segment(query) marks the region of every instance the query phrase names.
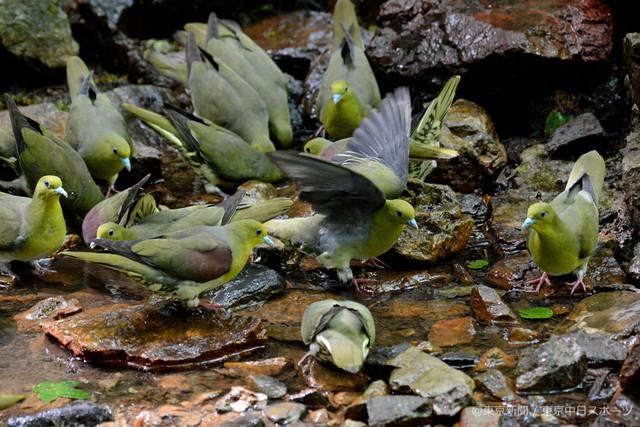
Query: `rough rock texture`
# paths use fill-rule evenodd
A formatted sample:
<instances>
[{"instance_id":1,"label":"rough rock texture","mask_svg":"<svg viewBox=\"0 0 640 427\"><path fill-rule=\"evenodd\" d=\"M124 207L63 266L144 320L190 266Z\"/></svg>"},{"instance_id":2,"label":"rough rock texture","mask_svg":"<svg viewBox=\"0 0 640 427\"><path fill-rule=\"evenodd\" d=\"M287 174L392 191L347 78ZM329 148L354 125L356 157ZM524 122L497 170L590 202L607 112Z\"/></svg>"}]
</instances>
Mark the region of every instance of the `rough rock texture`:
<instances>
[{"instance_id":1,"label":"rough rock texture","mask_svg":"<svg viewBox=\"0 0 640 427\"><path fill-rule=\"evenodd\" d=\"M630 83L633 101L636 105L640 105L640 33L630 33L625 36L623 48L624 50L624 60Z\"/></svg>"},{"instance_id":2,"label":"rough rock texture","mask_svg":"<svg viewBox=\"0 0 640 427\"><path fill-rule=\"evenodd\" d=\"M412 391L420 396L431 399L433 410L436 414L451 416L456 414L473 401L473 390L475 385L472 379L463 372L450 367L445 363L434 357L426 354L414 347L410 347L404 352L388 361L387 365L396 366L389 379L389 383L392 389L401 392L408 390Z\"/></svg>"},{"instance_id":3,"label":"rough rock texture","mask_svg":"<svg viewBox=\"0 0 640 427\"><path fill-rule=\"evenodd\" d=\"M3 49L38 71L43 72L52 69L65 68L67 57L78 54L78 45L71 35L69 21L57 2L50 0L7 0L0 3L0 43Z\"/></svg>"},{"instance_id":4,"label":"rough rock texture","mask_svg":"<svg viewBox=\"0 0 640 427\"><path fill-rule=\"evenodd\" d=\"M580 115L560 126L553 132L546 144L546 148L550 155L555 158L572 158L574 159L591 150L605 147L607 140L606 133L596 116L591 111Z\"/></svg>"},{"instance_id":5,"label":"rough rock texture","mask_svg":"<svg viewBox=\"0 0 640 427\"><path fill-rule=\"evenodd\" d=\"M517 378L516 387L518 391L535 392L547 391L547 392L563 390L577 385L581 382L587 371L587 357L584 351L573 338L553 336L550 340L542 344L532 351L525 354L516 367Z\"/></svg>"},{"instance_id":6,"label":"rough rock texture","mask_svg":"<svg viewBox=\"0 0 640 427\"><path fill-rule=\"evenodd\" d=\"M246 317L238 317L222 312L207 310L189 311L176 302L159 300L155 302L131 305L121 304L93 309L58 321L45 321L41 325L46 334L83 359L97 363L128 366L148 370L186 369L223 361L232 356L237 356L259 348L267 339L265 330L259 320Z\"/></svg>"},{"instance_id":7,"label":"rough rock texture","mask_svg":"<svg viewBox=\"0 0 640 427\"><path fill-rule=\"evenodd\" d=\"M471 307L474 313L480 322L491 325L507 326L508 325L516 325L519 323L518 318L515 314L501 299L495 290L487 286L482 285L478 285L473 288L471 295Z\"/></svg>"},{"instance_id":8,"label":"rough rock texture","mask_svg":"<svg viewBox=\"0 0 640 427\"><path fill-rule=\"evenodd\" d=\"M368 426L404 425L404 423L410 423L407 425L421 425L426 422L426 419L431 416L432 412L428 399L418 396L394 395L396 396L387 396L373 397L367 400Z\"/></svg>"},{"instance_id":9,"label":"rough rock texture","mask_svg":"<svg viewBox=\"0 0 640 427\"><path fill-rule=\"evenodd\" d=\"M86 426L95 425L114 420L114 416L110 408L104 405L100 405L90 401L79 400L58 408L56 408L32 415L23 415L9 419L7 422L7 427L32 427L65 425Z\"/></svg>"},{"instance_id":10,"label":"rough rock texture","mask_svg":"<svg viewBox=\"0 0 640 427\"><path fill-rule=\"evenodd\" d=\"M603 61L609 56L612 47L613 25L611 12L606 2L599 0L527 2L506 2L494 3L490 9L482 2L390 0L382 5L378 19L379 27L367 51L371 61L378 67L395 74L416 77L429 72L434 68L453 70L457 72L493 55L526 55L564 60L579 59L586 61Z\"/></svg>"},{"instance_id":11,"label":"rough rock texture","mask_svg":"<svg viewBox=\"0 0 640 427\"><path fill-rule=\"evenodd\" d=\"M426 183L416 180L410 180L406 191L410 196L408 201L416 208L416 220L419 227L417 231L406 227L394 247L394 251L406 258L415 260L432 262L462 250L466 245L474 224L471 217L461 212L461 207L453 191L448 186Z\"/></svg>"}]
</instances>

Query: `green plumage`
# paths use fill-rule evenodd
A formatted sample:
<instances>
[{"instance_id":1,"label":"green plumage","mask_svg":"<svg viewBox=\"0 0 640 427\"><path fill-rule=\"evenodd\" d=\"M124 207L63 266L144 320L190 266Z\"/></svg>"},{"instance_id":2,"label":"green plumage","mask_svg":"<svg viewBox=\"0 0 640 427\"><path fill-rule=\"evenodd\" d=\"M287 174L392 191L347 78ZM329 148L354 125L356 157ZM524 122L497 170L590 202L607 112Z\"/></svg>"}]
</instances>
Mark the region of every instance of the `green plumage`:
<instances>
[{"instance_id":1,"label":"green plumage","mask_svg":"<svg viewBox=\"0 0 640 427\"><path fill-rule=\"evenodd\" d=\"M539 289L544 282L549 283L548 275L561 275L573 272L577 275L577 279L573 284L572 293L580 286L584 287L583 278L587 268L588 261L595 251L598 237L598 202L605 176L605 163L601 156L594 150L579 157L572 170L565 190L549 203L536 203L530 206L523 228L529 228L527 239L527 246L535 262L544 273L540 279L536 280Z\"/></svg>"},{"instance_id":2,"label":"green plumage","mask_svg":"<svg viewBox=\"0 0 640 427\"><path fill-rule=\"evenodd\" d=\"M261 222L266 221L286 212L292 206L292 201L287 198L278 198L248 206L237 207L245 191L241 191L218 205L199 205L176 209L160 211L149 215L130 227L121 226L113 222L104 223L98 228L97 237L118 240L134 240L145 239L195 226L219 226L232 222L247 219L251 219Z\"/></svg>"},{"instance_id":3,"label":"green plumage","mask_svg":"<svg viewBox=\"0 0 640 427\"><path fill-rule=\"evenodd\" d=\"M127 129L124 120L107 96L99 91L92 81L92 74L79 57L73 56L67 60L67 78L70 91L72 102L65 130L65 141L71 145L80 155L85 162L90 173L95 178L107 181L111 189L120 171L124 168L131 170L130 159L132 152L132 147ZM82 85L76 87L79 76L83 77Z\"/></svg>"},{"instance_id":4,"label":"green plumage","mask_svg":"<svg viewBox=\"0 0 640 427\"><path fill-rule=\"evenodd\" d=\"M265 103L254 89L228 65L219 59L215 59L206 54L202 60L194 36L190 35L187 46L187 64L189 76L189 86L195 115L204 118L237 134L257 150L264 153L275 150L269 136L269 116Z\"/></svg>"},{"instance_id":5,"label":"green plumage","mask_svg":"<svg viewBox=\"0 0 640 427\"><path fill-rule=\"evenodd\" d=\"M54 175L59 177L64 183L68 196L60 201L62 207L81 215L85 215L91 208L104 199L102 192L93 180L85 163L82 158L70 145L56 137L35 121L24 116L18 109L14 101L9 95L5 95L5 102L9 110L19 158L19 164L27 183L28 188L33 191L40 178L45 175Z\"/></svg>"},{"instance_id":6,"label":"green plumage","mask_svg":"<svg viewBox=\"0 0 640 427\"><path fill-rule=\"evenodd\" d=\"M219 287L235 277L244 267L253 248L260 243L271 243L263 225L254 220L244 220L218 227L193 227L151 239L137 240L121 240L95 239L94 243L98 246L110 250L116 254L85 252L65 252L66 255L101 264L107 267L124 272L145 282L153 292L160 294L169 294L184 301L188 307L196 307L199 303L199 294Z\"/></svg>"},{"instance_id":7,"label":"green plumage","mask_svg":"<svg viewBox=\"0 0 640 427\"><path fill-rule=\"evenodd\" d=\"M35 186L33 198L20 197L0 192L0 262L6 262L14 260L27 261L32 261L50 256L64 243L66 232L66 227L59 198L66 193L59 178L55 176L43 176Z\"/></svg>"},{"instance_id":8,"label":"green plumage","mask_svg":"<svg viewBox=\"0 0 640 427\"><path fill-rule=\"evenodd\" d=\"M323 300L311 304L304 312L301 323L301 334L303 342L310 346L309 353L321 361L332 363L339 368L351 373L360 371L369 352L375 340L375 323L369 310L361 304L349 301Z\"/></svg>"},{"instance_id":9,"label":"green plumage","mask_svg":"<svg viewBox=\"0 0 640 427\"><path fill-rule=\"evenodd\" d=\"M333 29L334 35L333 49L316 101L316 113L327 130L334 138L345 138L350 136L348 129L355 130L359 124L352 125L355 119L350 114L356 114L360 119L365 116L370 108L377 108L380 103L381 97L376 79L366 57L358 23L353 5L350 0L338 0L335 5ZM344 87L348 88L347 92L355 94L347 98L347 108L333 108L338 104L344 101ZM344 125L338 125L343 119ZM331 129L338 132L333 134ZM330 108L329 112L324 110Z\"/></svg>"}]
</instances>

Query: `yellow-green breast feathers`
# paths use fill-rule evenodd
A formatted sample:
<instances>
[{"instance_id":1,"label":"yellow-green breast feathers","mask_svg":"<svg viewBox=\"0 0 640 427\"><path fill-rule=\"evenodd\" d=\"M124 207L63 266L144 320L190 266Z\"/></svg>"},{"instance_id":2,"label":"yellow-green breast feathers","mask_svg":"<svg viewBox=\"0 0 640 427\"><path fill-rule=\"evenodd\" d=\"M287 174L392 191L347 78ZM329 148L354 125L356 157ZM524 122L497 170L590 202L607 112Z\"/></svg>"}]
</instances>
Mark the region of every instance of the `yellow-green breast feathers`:
<instances>
[{"instance_id":1,"label":"yellow-green breast feathers","mask_svg":"<svg viewBox=\"0 0 640 427\"><path fill-rule=\"evenodd\" d=\"M0 261L9 261L14 260L31 261L50 256L61 246L64 241L66 233L66 227L59 199L62 194L65 198L67 194L62 185L62 181L56 176L43 176L36 185L32 199L0 193Z\"/></svg>"}]
</instances>

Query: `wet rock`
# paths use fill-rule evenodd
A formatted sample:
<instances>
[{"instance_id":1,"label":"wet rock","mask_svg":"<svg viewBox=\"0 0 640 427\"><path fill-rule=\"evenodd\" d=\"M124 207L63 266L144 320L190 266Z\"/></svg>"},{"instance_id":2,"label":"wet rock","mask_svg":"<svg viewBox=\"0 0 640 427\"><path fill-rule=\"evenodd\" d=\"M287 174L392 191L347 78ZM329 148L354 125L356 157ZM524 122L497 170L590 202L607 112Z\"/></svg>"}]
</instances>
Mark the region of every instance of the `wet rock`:
<instances>
[{"instance_id":1,"label":"wet rock","mask_svg":"<svg viewBox=\"0 0 640 427\"><path fill-rule=\"evenodd\" d=\"M485 352L480 358L478 364L474 367L474 371L484 371L491 368L495 368L504 366L510 368L516 366L516 359L512 356L505 353L504 351L497 347L493 347Z\"/></svg>"},{"instance_id":2,"label":"wet rock","mask_svg":"<svg viewBox=\"0 0 640 427\"><path fill-rule=\"evenodd\" d=\"M369 377L361 373L351 374L337 368L332 365L319 363L313 356L309 356L299 362L300 369L304 383L308 386L318 390L325 391L351 390L355 389L362 388L368 383Z\"/></svg>"},{"instance_id":3,"label":"wet rock","mask_svg":"<svg viewBox=\"0 0 640 427\"><path fill-rule=\"evenodd\" d=\"M310 64L330 48L333 39L331 23L332 17L331 13L306 10L301 10L262 20L250 26L244 28L244 32L270 54L282 70L298 78L304 78L310 68ZM324 69L328 60L324 59ZM323 69L323 73L318 73L321 77L324 73ZM312 67L310 72L314 72Z\"/></svg>"},{"instance_id":4,"label":"wet rock","mask_svg":"<svg viewBox=\"0 0 640 427\"><path fill-rule=\"evenodd\" d=\"M537 4L533 10L529 4L494 3L489 11L484 4L449 1L404 2L397 0L389 0L381 6L378 22L379 27L367 51L370 61L376 66L387 72L407 77L423 77L432 74L435 68L459 71L490 57L527 56L568 60L580 58L585 61L603 61L610 55L612 43L612 14L606 3L598 0L586 0L569 4L560 0Z\"/></svg>"},{"instance_id":5,"label":"wet rock","mask_svg":"<svg viewBox=\"0 0 640 427\"><path fill-rule=\"evenodd\" d=\"M39 321L47 319L51 319L55 320L67 317L82 311L82 307L77 299L73 298L68 299L62 296L58 296L45 299L39 302L30 309L25 312L19 314L13 317L18 323L18 327L20 331L35 331L39 329Z\"/></svg>"},{"instance_id":6,"label":"wet rock","mask_svg":"<svg viewBox=\"0 0 640 427\"><path fill-rule=\"evenodd\" d=\"M633 253L633 257L629 263L627 268L627 272L635 282L636 281L640 280L640 242L634 248Z\"/></svg>"},{"instance_id":7,"label":"wet rock","mask_svg":"<svg viewBox=\"0 0 640 427\"><path fill-rule=\"evenodd\" d=\"M223 361L231 356L235 357L255 350L264 344L267 338L265 329L258 319L239 317L220 311L186 309L178 302L162 300L132 305L122 304L92 309L66 319L42 322L41 326L47 335L78 356L95 363L127 366L148 370L185 369Z\"/></svg>"},{"instance_id":8,"label":"wet rock","mask_svg":"<svg viewBox=\"0 0 640 427\"><path fill-rule=\"evenodd\" d=\"M244 269L232 280L219 289L211 292L206 292L202 294L202 298L223 306L226 309L237 310L261 303L283 292L286 287L286 283L283 277L273 270L259 264L252 263L248 263Z\"/></svg>"},{"instance_id":9,"label":"wet rock","mask_svg":"<svg viewBox=\"0 0 640 427\"><path fill-rule=\"evenodd\" d=\"M516 255L499 260L491 268L486 277L488 282L503 289L511 289L520 288L533 291L536 286L525 282L537 278L542 274L533 261L527 250ZM626 281L626 276L617 262L611 249L600 246L589 261L588 267L584 280L588 287L600 291L610 291L615 289ZM544 295L565 293L570 294L569 282L576 279L574 275L551 276L551 289L544 283L540 292Z\"/></svg>"},{"instance_id":10,"label":"wet rock","mask_svg":"<svg viewBox=\"0 0 640 427\"><path fill-rule=\"evenodd\" d=\"M626 393L637 398L640 397L640 340L630 350L622 367L620 373L620 388Z\"/></svg>"},{"instance_id":11,"label":"wet rock","mask_svg":"<svg viewBox=\"0 0 640 427\"><path fill-rule=\"evenodd\" d=\"M216 409L221 412L235 412L240 413L249 410L263 410L267 405L267 401L268 397L264 394L251 391L240 386L233 386L229 392L216 401Z\"/></svg>"},{"instance_id":12,"label":"wet rock","mask_svg":"<svg viewBox=\"0 0 640 427\"><path fill-rule=\"evenodd\" d=\"M262 419L258 413L253 412L246 414L237 416L230 419L217 424L220 427L262 427L266 424Z\"/></svg>"},{"instance_id":13,"label":"wet rock","mask_svg":"<svg viewBox=\"0 0 640 427\"><path fill-rule=\"evenodd\" d=\"M448 186L426 183L411 179L407 186L408 200L416 210L416 220L420 229L416 231L407 226L394 246L393 251L407 259L432 262L462 250L466 245L474 224L471 218L461 212L461 207L453 191Z\"/></svg>"},{"instance_id":14,"label":"wet rock","mask_svg":"<svg viewBox=\"0 0 640 427\"><path fill-rule=\"evenodd\" d=\"M528 392L558 391L574 387L581 382L587 371L587 357L584 351L573 338L552 336L549 340L523 356L516 368L517 377L516 384L516 390Z\"/></svg>"},{"instance_id":15,"label":"wet rock","mask_svg":"<svg viewBox=\"0 0 640 427\"><path fill-rule=\"evenodd\" d=\"M461 318L446 320L442 320L433 324L429 333L428 338L434 345L442 347L452 346L462 344L468 344L472 343L476 334L477 325L474 319L470 317Z\"/></svg>"},{"instance_id":16,"label":"wet rock","mask_svg":"<svg viewBox=\"0 0 640 427\"><path fill-rule=\"evenodd\" d=\"M308 388L302 390L295 394L289 395L288 400L291 401L301 403L305 405L310 408L326 408L332 406L329 400L324 393L318 390L312 388Z\"/></svg>"},{"instance_id":17,"label":"wet rock","mask_svg":"<svg viewBox=\"0 0 640 427\"><path fill-rule=\"evenodd\" d=\"M391 391L387 383L382 380L376 380L369 384L369 385L363 394L354 400L345 410L345 417L349 419L358 420L366 420L366 406L367 402L370 398L390 395Z\"/></svg>"},{"instance_id":18,"label":"wet rock","mask_svg":"<svg viewBox=\"0 0 640 427\"><path fill-rule=\"evenodd\" d=\"M66 59L70 56L78 54L79 46L72 37L68 18L54 1L15 0L0 3L0 43L2 47L5 66L5 72L11 72L10 61L18 62L22 69L28 69L43 74L55 69L60 69L66 67Z\"/></svg>"},{"instance_id":19,"label":"wet rock","mask_svg":"<svg viewBox=\"0 0 640 427\"><path fill-rule=\"evenodd\" d=\"M611 401L610 401L606 411L601 411L598 425L608 426L613 425L632 426L640 424L640 405L636 399L623 393L620 393L615 395Z\"/></svg>"},{"instance_id":20,"label":"wet rock","mask_svg":"<svg viewBox=\"0 0 640 427\"><path fill-rule=\"evenodd\" d=\"M466 303L459 301L436 300L422 301L411 301L400 299L392 299L386 308L381 309L376 307L372 307L372 312L376 315L394 317L419 317L426 321L436 321L453 317L459 317L464 316L470 313L469 307Z\"/></svg>"},{"instance_id":21,"label":"wet rock","mask_svg":"<svg viewBox=\"0 0 640 427\"><path fill-rule=\"evenodd\" d=\"M640 105L640 33L629 33L625 35L623 44L624 60L627 73L628 73L633 101L636 105Z\"/></svg>"},{"instance_id":22,"label":"wet rock","mask_svg":"<svg viewBox=\"0 0 640 427\"><path fill-rule=\"evenodd\" d=\"M474 379L479 389L489 394L493 398L506 402L518 400L518 397L512 389L512 382L497 369L492 368L474 377Z\"/></svg>"},{"instance_id":23,"label":"wet rock","mask_svg":"<svg viewBox=\"0 0 640 427\"><path fill-rule=\"evenodd\" d=\"M468 407L462 410L460 417L459 427L492 427L500 425L499 423L501 416L499 411L484 410L482 407Z\"/></svg>"},{"instance_id":24,"label":"wet rock","mask_svg":"<svg viewBox=\"0 0 640 427\"><path fill-rule=\"evenodd\" d=\"M271 399L275 399L282 398L287 392L287 388L285 384L272 377L265 375L249 375L245 380L250 388L255 391L267 395Z\"/></svg>"},{"instance_id":25,"label":"wet rock","mask_svg":"<svg viewBox=\"0 0 640 427\"><path fill-rule=\"evenodd\" d=\"M324 408L312 411L308 414L308 420L315 425L328 425L331 419L331 416L328 411Z\"/></svg>"},{"instance_id":26,"label":"wet rock","mask_svg":"<svg viewBox=\"0 0 640 427\"><path fill-rule=\"evenodd\" d=\"M515 325L519 323L518 318L514 312L504 303L495 290L484 285L476 285L471 294L471 307L475 315L481 323L500 326Z\"/></svg>"},{"instance_id":27,"label":"wet rock","mask_svg":"<svg viewBox=\"0 0 640 427\"><path fill-rule=\"evenodd\" d=\"M617 291L596 294L581 300L559 325L552 332L560 335L577 330L583 330L588 333L613 334L619 334L623 337L626 332L631 331L637 326L640 320L640 293L624 291Z\"/></svg>"},{"instance_id":28,"label":"wet rock","mask_svg":"<svg viewBox=\"0 0 640 427\"><path fill-rule=\"evenodd\" d=\"M523 251L516 255L502 259L493 264L486 276L486 281L491 284L503 289L509 290L520 287L529 286L524 283L527 272L534 268L534 263L528 251Z\"/></svg>"},{"instance_id":29,"label":"wet rock","mask_svg":"<svg viewBox=\"0 0 640 427\"><path fill-rule=\"evenodd\" d=\"M575 159L585 153L598 148L602 149L607 142L607 135L601 124L593 113L588 112L580 115L560 126L553 132L545 146L549 154L555 158L570 158Z\"/></svg>"},{"instance_id":30,"label":"wet rock","mask_svg":"<svg viewBox=\"0 0 640 427\"><path fill-rule=\"evenodd\" d=\"M33 415L23 415L7 420L7 427L23 427L42 426L65 425L97 425L104 422L113 421L114 417L113 413L109 407L105 405L101 405L90 401L78 400L61 407L49 410Z\"/></svg>"},{"instance_id":31,"label":"wet rock","mask_svg":"<svg viewBox=\"0 0 640 427\"><path fill-rule=\"evenodd\" d=\"M626 139L627 145L623 151L622 168L622 187L626 204L631 213L632 225L635 230L640 229L640 132L631 132Z\"/></svg>"},{"instance_id":32,"label":"wet rock","mask_svg":"<svg viewBox=\"0 0 640 427\"><path fill-rule=\"evenodd\" d=\"M526 248L526 232L521 229L522 224L527 216L527 210L531 203L535 201L535 195L531 193L518 190L513 190L498 194L491 199L490 204L492 209L489 221L488 237L499 254L511 254L522 251ZM491 269L501 269L500 259Z\"/></svg>"},{"instance_id":33,"label":"wet rock","mask_svg":"<svg viewBox=\"0 0 640 427\"><path fill-rule=\"evenodd\" d=\"M526 328L517 326L510 329L507 336L508 344L511 348L523 347L534 343L538 342L538 334L536 331Z\"/></svg>"},{"instance_id":34,"label":"wet rock","mask_svg":"<svg viewBox=\"0 0 640 427\"><path fill-rule=\"evenodd\" d=\"M134 422L136 426L147 427L154 427L162 425L162 417L158 413L148 410L144 410L139 413L136 417Z\"/></svg>"},{"instance_id":35,"label":"wet rock","mask_svg":"<svg viewBox=\"0 0 640 427\"><path fill-rule=\"evenodd\" d=\"M341 299L340 297L329 293L311 293L298 290L291 290L283 295L274 299L269 300L260 306L250 307L236 314L247 315L260 318L273 324L283 324L296 322L300 322L303 314L307 307L314 302L326 299Z\"/></svg>"},{"instance_id":36,"label":"wet rock","mask_svg":"<svg viewBox=\"0 0 640 427\"><path fill-rule=\"evenodd\" d=\"M583 330L578 330L566 335L567 336L573 338L584 351L587 357L588 363L590 367L603 367L601 366L619 367L625 360L627 353L627 346L619 340L615 340L612 336L598 333L589 333Z\"/></svg>"},{"instance_id":37,"label":"wet rock","mask_svg":"<svg viewBox=\"0 0 640 427\"><path fill-rule=\"evenodd\" d=\"M256 180L251 180L244 183L237 188L239 189L245 190L246 193L243 199L243 203L252 204L269 200L278 196L277 191L273 184L263 182Z\"/></svg>"},{"instance_id":38,"label":"wet rock","mask_svg":"<svg viewBox=\"0 0 640 427\"><path fill-rule=\"evenodd\" d=\"M458 351L454 352L446 353L437 357L448 365L454 368L459 369L464 369L472 367L476 365L479 360L477 356L468 352L464 351Z\"/></svg>"},{"instance_id":39,"label":"wet rock","mask_svg":"<svg viewBox=\"0 0 640 427\"><path fill-rule=\"evenodd\" d=\"M429 419L432 415L432 410L428 400L423 397L415 396L396 395L390 396L371 397L367 402L368 426L388 426L411 425L417 425L426 424Z\"/></svg>"},{"instance_id":40,"label":"wet rock","mask_svg":"<svg viewBox=\"0 0 640 427\"><path fill-rule=\"evenodd\" d=\"M452 106L445 120L446 129L441 138L442 146L457 150L460 154L453 159L438 161L438 166L429 176L430 181L448 185L456 191L464 193L472 192L493 180L507 163L507 156L505 147L500 143L492 121L487 112L477 104L460 98Z\"/></svg>"},{"instance_id":41,"label":"wet rock","mask_svg":"<svg viewBox=\"0 0 640 427\"><path fill-rule=\"evenodd\" d=\"M384 294L394 292L399 292L417 288L423 286L436 287L445 285L451 282L451 276L440 271L416 270L403 271L379 269L372 272L368 272L367 277L374 279L374 282L360 284L359 287L361 291L373 294Z\"/></svg>"},{"instance_id":42,"label":"wet rock","mask_svg":"<svg viewBox=\"0 0 640 427\"><path fill-rule=\"evenodd\" d=\"M284 402L267 406L263 411L264 415L273 422L279 424L289 424L302 418L306 412L306 408L303 404L292 402Z\"/></svg>"},{"instance_id":43,"label":"wet rock","mask_svg":"<svg viewBox=\"0 0 640 427\"><path fill-rule=\"evenodd\" d=\"M401 392L409 390L422 397L429 398L435 414L451 416L457 414L460 410L473 402L473 390L475 386L473 381L469 376L458 370L451 368L447 364L432 356L426 354L414 347L410 347L403 353L386 363L396 367L389 379L389 383L392 389Z\"/></svg>"},{"instance_id":44,"label":"wet rock","mask_svg":"<svg viewBox=\"0 0 640 427\"><path fill-rule=\"evenodd\" d=\"M35 120L45 127L49 131L58 137L63 138L68 113L61 110L54 104L46 102L44 103L25 106L19 106L18 109L26 116ZM11 123L8 110L0 111L0 126L5 127L11 127ZM15 141L12 136L11 142L15 145Z\"/></svg>"},{"instance_id":45,"label":"wet rock","mask_svg":"<svg viewBox=\"0 0 640 427\"><path fill-rule=\"evenodd\" d=\"M224 363L224 366L231 374L240 376L253 375L277 375L291 368L291 362L283 357L277 357L273 358L265 359L255 361L233 362L228 362Z\"/></svg>"}]
</instances>

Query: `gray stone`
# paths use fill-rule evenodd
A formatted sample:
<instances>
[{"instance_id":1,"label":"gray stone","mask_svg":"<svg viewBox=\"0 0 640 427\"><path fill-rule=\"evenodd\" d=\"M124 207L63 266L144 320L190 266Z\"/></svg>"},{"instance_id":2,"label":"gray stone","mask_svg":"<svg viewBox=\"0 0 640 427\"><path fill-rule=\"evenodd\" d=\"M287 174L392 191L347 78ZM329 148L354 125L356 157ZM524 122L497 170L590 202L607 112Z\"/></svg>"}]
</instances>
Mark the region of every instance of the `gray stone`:
<instances>
[{"instance_id":1,"label":"gray stone","mask_svg":"<svg viewBox=\"0 0 640 427\"><path fill-rule=\"evenodd\" d=\"M434 411L437 415L453 416L474 401L473 395L474 381L466 374L449 366L445 363L434 357L426 354L414 347L409 347L407 351L392 359L386 364L397 367L390 375L389 382L392 389L401 392L411 391L418 395L429 399Z\"/></svg>"},{"instance_id":2,"label":"gray stone","mask_svg":"<svg viewBox=\"0 0 640 427\"><path fill-rule=\"evenodd\" d=\"M56 408L32 415L21 415L7 420L7 427L46 427L55 425L92 426L105 422L114 420L114 416L109 406L97 404L93 402L84 400L78 400L61 407Z\"/></svg>"},{"instance_id":3,"label":"gray stone","mask_svg":"<svg viewBox=\"0 0 640 427\"><path fill-rule=\"evenodd\" d=\"M286 385L280 381L272 377L264 375L251 375L246 378L246 381L251 388L256 391L264 394L273 399L281 398L286 395L287 391Z\"/></svg>"},{"instance_id":4,"label":"gray stone","mask_svg":"<svg viewBox=\"0 0 640 427\"><path fill-rule=\"evenodd\" d=\"M79 46L72 37L68 18L59 6L58 2L51 0L7 0L0 3L0 42L7 51L29 64L37 70L43 72L49 69L65 68L67 57L79 54Z\"/></svg>"},{"instance_id":5,"label":"gray stone","mask_svg":"<svg viewBox=\"0 0 640 427\"><path fill-rule=\"evenodd\" d=\"M575 339L567 336L552 336L549 340L539 346L531 352L525 354L516 367L517 378L516 383L517 390L527 392L558 391L567 389L576 386L581 382L587 371L587 356L585 352Z\"/></svg>"},{"instance_id":6,"label":"gray stone","mask_svg":"<svg viewBox=\"0 0 640 427\"><path fill-rule=\"evenodd\" d=\"M220 427L262 427L266 424L257 413L248 413L226 421L220 424Z\"/></svg>"},{"instance_id":7,"label":"gray stone","mask_svg":"<svg viewBox=\"0 0 640 427\"><path fill-rule=\"evenodd\" d=\"M600 367L602 366L617 367L621 366L627 355L627 346L619 340L615 340L611 335L598 333L589 333L583 330L578 330L567 335L575 340L584 351L587 357L588 363L590 367Z\"/></svg>"},{"instance_id":8,"label":"gray stone","mask_svg":"<svg viewBox=\"0 0 640 427\"><path fill-rule=\"evenodd\" d=\"M491 368L486 371L474 377L474 379L479 388L488 393L489 395L502 401L513 401L518 400L518 397L510 387L505 376L497 369Z\"/></svg>"},{"instance_id":9,"label":"gray stone","mask_svg":"<svg viewBox=\"0 0 640 427\"><path fill-rule=\"evenodd\" d=\"M606 144L607 140L606 133L599 121L593 113L589 112L580 115L560 126L554 131L545 147L552 157L557 158L577 158L578 156L594 149L601 148Z\"/></svg>"},{"instance_id":10,"label":"gray stone","mask_svg":"<svg viewBox=\"0 0 640 427\"><path fill-rule=\"evenodd\" d=\"M263 412L268 419L278 424L289 424L299 420L303 417L306 412L306 407L302 404L294 402L284 402L276 404L270 405L263 410Z\"/></svg>"},{"instance_id":11,"label":"gray stone","mask_svg":"<svg viewBox=\"0 0 640 427\"><path fill-rule=\"evenodd\" d=\"M215 291L203 293L200 297L206 300L210 300L215 303L223 306L227 309L236 310L244 308L261 303L274 296L283 292L286 287L286 283L283 277L273 270L259 264L252 263L248 263L242 271L232 280L226 283L225 286Z\"/></svg>"},{"instance_id":12,"label":"gray stone","mask_svg":"<svg viewBox=\"0 0 640 427\"><path fill-rule=\"evenodd\" d=\"M422 425L433 414L428 399L419 396L395 395L393 396L387 396L373 397L367 400L368 426L374 426L416 425Z\"/></svg>"}]
</instances>

